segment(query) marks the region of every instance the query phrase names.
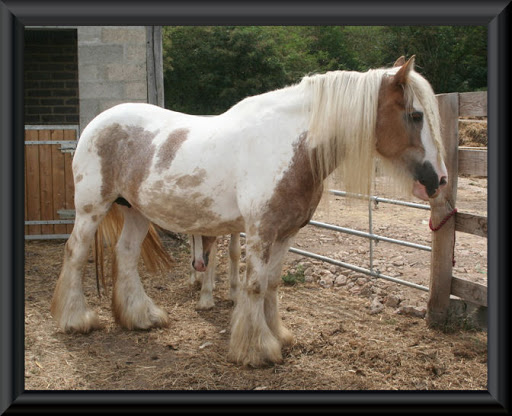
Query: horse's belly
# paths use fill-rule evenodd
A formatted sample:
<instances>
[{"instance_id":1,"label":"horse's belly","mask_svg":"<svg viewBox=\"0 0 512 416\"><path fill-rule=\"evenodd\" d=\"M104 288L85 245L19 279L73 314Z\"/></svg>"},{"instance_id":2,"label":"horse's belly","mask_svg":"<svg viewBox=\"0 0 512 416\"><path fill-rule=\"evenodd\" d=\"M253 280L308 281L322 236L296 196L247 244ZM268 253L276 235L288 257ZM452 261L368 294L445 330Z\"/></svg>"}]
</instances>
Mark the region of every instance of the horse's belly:
<instances>
[{"instance_id":1,"label":"horse's belly","mask_svg":"<svg viewBox=\"0 0 512 416\"><path fill-rule=\"evenodd\" d=\"M158 183L148 186L140 192L138 200L135 206L151 221L165 229L176 232L206 235L221 235L244 231L244 221L236 205L236 198L228 192L205 192L200 189L190 188L183 189L178 183L167 184Z\"/></svg>"}]
</instances>

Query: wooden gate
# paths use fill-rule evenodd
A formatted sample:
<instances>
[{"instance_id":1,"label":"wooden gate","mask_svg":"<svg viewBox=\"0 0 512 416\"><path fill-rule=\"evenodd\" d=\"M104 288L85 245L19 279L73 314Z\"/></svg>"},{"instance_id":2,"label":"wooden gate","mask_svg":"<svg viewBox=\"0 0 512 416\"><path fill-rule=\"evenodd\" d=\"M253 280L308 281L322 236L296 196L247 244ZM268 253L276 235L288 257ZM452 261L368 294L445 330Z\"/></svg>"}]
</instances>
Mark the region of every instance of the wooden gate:
<instances>
[{"instance_id":1,"label":"wooden gate","mask_svg":"<svg viewBox=\"0 0 512 416\"><path fill-rule=\"evenodd\" d=\"M73 227L74 209L74 185L71 167L72 155L76 147L78 132L78 126L25 126L25 239L44 239L67 238Z\"/></svg>"}]
</instances>

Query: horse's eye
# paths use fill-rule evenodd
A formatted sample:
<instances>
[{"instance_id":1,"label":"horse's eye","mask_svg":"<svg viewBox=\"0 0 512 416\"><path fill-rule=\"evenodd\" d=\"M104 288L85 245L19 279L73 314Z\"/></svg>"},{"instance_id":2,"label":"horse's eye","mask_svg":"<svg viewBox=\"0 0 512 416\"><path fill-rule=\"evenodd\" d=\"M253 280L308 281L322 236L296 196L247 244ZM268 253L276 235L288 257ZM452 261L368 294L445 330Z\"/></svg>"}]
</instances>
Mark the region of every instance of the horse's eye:
<instances>
[{"instance_id":1,"label":"horse's eye","mask_svg":"<svg viewBox=\"0 0 512 416\"><path fill-rule=\"evenodd\" d=\"M414 111L409 114L410 119L414 122L421 122L423 119L423 113L419 111Z\"/></svg>"}]
</instances>

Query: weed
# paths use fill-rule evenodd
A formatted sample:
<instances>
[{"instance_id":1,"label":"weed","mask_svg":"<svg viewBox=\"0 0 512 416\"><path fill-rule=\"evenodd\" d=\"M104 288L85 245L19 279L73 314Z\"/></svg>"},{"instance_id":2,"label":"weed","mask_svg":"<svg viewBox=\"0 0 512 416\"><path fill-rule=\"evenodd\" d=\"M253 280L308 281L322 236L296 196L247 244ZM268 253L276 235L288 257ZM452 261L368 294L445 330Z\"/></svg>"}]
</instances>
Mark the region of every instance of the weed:
<instances>
[{"instance_id":1,"label":"weed","mask_svg":"<svg viewBox=\"0 0 512 416\"><path fill-rule=\"evenodd\" d=\"M287 274L282 276L282 279L285 285L292 286L298 283L304 283L305 281L304 270L303 266L299 265L295 268L295 272L291 273L293 272L288 271Z\"/></svg>"}]
</instances>

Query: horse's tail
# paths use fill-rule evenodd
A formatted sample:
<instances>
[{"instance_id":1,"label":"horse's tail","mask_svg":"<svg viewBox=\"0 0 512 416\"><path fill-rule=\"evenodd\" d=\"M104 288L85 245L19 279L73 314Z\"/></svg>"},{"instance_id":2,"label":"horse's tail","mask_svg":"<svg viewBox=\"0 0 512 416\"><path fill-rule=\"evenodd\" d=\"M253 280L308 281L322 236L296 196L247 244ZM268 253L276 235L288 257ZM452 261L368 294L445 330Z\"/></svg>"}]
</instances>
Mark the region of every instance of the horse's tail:
<instances>
[{"instance_id":1,"label":"horse's tail","mask_svg":"<svg viewBox=\"0 0 512 416\"><path fill-rule=\"evenodd\" d=\"M98 228L95 235L94 252L94 259L96 267L96 277L98 293L100 293L100 279L105 291L106 286L104 270L103 266L104 262L104 246L110 247L112 256L112 279L115 279L117 275L117 263L116 259L115 248L123 227L124 222L122 213L116 204L113 204ZM167 252L163 246L155 225L150 224L149 230L141 246L141 256L149 273L166 272L174 262L173 258Z\"/></svg>"}]
</instances>

